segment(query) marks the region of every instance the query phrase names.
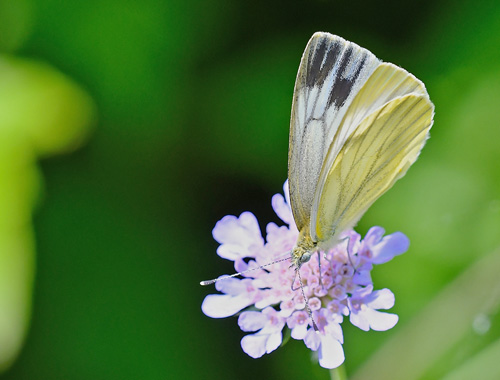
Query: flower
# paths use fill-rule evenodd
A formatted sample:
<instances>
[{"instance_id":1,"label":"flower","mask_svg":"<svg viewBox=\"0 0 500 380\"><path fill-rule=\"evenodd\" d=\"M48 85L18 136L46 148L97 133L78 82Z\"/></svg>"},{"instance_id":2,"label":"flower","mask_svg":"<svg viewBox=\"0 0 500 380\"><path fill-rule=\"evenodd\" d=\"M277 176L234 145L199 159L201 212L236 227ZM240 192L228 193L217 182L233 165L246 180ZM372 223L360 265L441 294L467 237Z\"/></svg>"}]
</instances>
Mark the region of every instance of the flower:
<instances>
[{"instance_id":1,"label":"flower","mask_svg":"<svg viewBox=\"0 0 500 380\"><path fill-rule=\"evenodd\" d=\"M344 362L342 323L347 316L351 323L361 329L383 331L392 328L398 321L397 315L378 311L391 308L394 304L394 294L388 289L374 291L371 274L374 265L384 263L405 252L409 246L409 240L403 233L398 232L385 236L382 227L372 227L363 239L353 230L344 232L343 240L329 251L317 253L299 269L304 291L294 290L300 287L299 279L295 277L295 270L290 268L290 253L296 242L299 234L293 218L288 197L288 183L284 182L284 197L277 193L272 199L272 208L286 225L280 226L270 222L266 228L266 239L262 237L256 217L251 212L245 212L238 216L226 216L217 223L213 231L213 236L220 245L217 252L220 257L233 261L236 272L242 272L240 278L228 278L216 282L216 288L220 293L206 296L201 309L208 317L221 318L239 314L238 323L242 331L255 333L244 336L241 342L242 350L255 359L278 348L282 342L282 332L284 328L290 329L292 339L302 340L310 350L316 351L319 363L324 368L336 368ZM314 330L312 321L307 311L304 294L318 329Z\"/></svg>"},{"instance_id":2,"label":"flower","mask_svg":"<svg viewBox=\"0 0 500 380\"><path fill-rule=\"evenodd\" d=\"M244 312L239 316L238 323L241 329L246 332L259 330L257 333L245 336L242 340L241 344L243 351L253 358L258 358L265 354L273 351L278 348L282 341L282 330L287 320L277 311L271 307L266 307L262 312L250 311Z\"/></svg>"},{"instance_id":3,"label":"flower","mask_svg":"<svg viewBox=\"0 0 500 380\"><path fill-rule=\"evenodd\" d=\"M384 331L394 327L398 320L398 316L394 314L380 312L376 309L389 309L394 305L395 299L393 294L388 288L373 292L373 285L370 285L356 289L348 300L348 305L350 312L350 323L367 332L370 328L377 331Z\"/></svg>"}]
</instances>

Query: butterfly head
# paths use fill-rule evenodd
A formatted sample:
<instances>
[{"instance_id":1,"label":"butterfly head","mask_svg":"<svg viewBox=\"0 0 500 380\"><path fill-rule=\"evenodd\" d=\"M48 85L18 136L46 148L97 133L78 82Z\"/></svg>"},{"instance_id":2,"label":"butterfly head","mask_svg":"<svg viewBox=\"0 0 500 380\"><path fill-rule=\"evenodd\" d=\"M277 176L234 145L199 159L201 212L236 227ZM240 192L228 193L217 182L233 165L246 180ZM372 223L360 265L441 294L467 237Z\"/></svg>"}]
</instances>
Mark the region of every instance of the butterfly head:
<instances>
[{"instance_id":1,"label":"butterfly head","mask_svg":"<svg viewBox=\"0 0 500 380\"><path fill-rule=\"evenodd\" d=\"M301 233L297 242L291 253L292 261L292 265L298 270L301 266L301 265L309 261L311 257L317 250L317 243L313 241L308 233Z\"/></svg>"}]
</instances>

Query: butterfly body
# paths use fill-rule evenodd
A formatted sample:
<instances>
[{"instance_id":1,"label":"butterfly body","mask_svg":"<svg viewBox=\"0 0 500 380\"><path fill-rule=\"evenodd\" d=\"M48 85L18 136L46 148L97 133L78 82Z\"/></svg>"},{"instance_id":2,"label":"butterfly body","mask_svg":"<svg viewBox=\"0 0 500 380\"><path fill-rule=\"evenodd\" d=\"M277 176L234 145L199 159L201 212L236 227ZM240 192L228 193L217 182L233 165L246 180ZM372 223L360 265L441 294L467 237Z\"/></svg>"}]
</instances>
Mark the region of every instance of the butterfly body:
<instances>
[{"instance_id":1,"label":"butterfly body","mask_svg":"<svg viewBox=\"0 0 500 380\"><path fill-rule=\"evenodd\" d=\"M313 253L317 252L318 248L319 248L317 242L314 242L308 232L304 230L302 230L299 235L297 242L291 253L292 259L292 265L296 268L300 268L301 265L310 260Z\"/></svg>"},{"instance_id":2,"label":"butterfly body","mask_svg":"<svg viewBox=\"0 0 500 380\"><path fill-rule=\"evenodd\" d=\"M290 202L295 222L300 234L291 255L293 265L298 268L319 250L326 251L339 242L342 232L355 226L367 209L399 179L403 176L417 158L424 145L433 121L434 107L422 82L400 67L380 61L369 51L330 33L317 32L313 35L304 51L297 76L292 107L289 144L288 167Z\"/></svg>"}]
</instances>

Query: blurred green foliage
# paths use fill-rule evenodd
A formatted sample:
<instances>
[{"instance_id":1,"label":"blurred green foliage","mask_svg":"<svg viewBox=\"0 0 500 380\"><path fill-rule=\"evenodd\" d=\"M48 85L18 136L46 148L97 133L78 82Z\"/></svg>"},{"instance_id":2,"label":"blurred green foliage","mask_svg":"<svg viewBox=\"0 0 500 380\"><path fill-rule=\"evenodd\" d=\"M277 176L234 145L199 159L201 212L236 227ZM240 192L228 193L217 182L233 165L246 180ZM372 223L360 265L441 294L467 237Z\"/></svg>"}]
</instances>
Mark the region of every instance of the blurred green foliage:
<instances>
[{"instance_id":1,"label":"blurred green foliage","mask_svg":"<svg viewBox=\"0 0 500 380\"><path fill-rule=\"evenodd\" d=\"M6 55L0 55L0 205L2 212L0 223L0 369L9 365L18 353L25 337L31 310L35 255L32 222L32 211L40 191L40 178L36 164L36 156L44 156L69 150L80 144L86 134L93 113L91 99L66 77L47 65L32 61L12 58Z\"/></svg>"},{"instance_id":2,"label":"blurred green foliage","mask_svg":"<svg viewBox=\"0 0 500 380\"><path fill-rule=\"evenodd\" d=\"M23 348L13 365L1 375L1 379L252 379L256 378L327 379L329 373L310 362L310 352L299 342L292 341L267 357L254 361L239 349L241 335L235 319L211 320L200 313L201 300L214 289L200 288L198 281L233 271L230 264L217 257L210 229L222 216L252 210L263 224L276 219L269 203L286 178L289 115L294 81L302 51L313 32L320 30L334 33L371 50L381 59L399 64L425 82L436 108L435 124L421 157L405 178L371 208L357 228L363 233L372 225L382 225L389 233L400 229L411 238L410 252L375 270L375 285L394 290L400 323L388 333L366 333L344 324L347 374L423 379L498 378L499 281L494 271L500 256L500 117L497 110L500 85L500 3L493 1L354 2L314 1L89 0L85 1L29 0L0 0L0 305L0 367L6 368ZM407 353L405 360L396 360L392 353Z\"/></svg>"}]
</instances>

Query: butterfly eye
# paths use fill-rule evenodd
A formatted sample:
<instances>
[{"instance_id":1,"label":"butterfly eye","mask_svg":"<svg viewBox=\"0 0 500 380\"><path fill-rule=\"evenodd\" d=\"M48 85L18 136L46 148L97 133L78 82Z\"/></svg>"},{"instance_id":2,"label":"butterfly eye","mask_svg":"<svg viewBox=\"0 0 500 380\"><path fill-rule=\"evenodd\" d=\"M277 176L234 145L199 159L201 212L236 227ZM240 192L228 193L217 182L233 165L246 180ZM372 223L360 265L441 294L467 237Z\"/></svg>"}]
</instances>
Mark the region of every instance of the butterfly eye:
<instances>
[{"instance_id":1,"label":"butterfly eye","mask_svg":"<svg viewBox=\"0 0 500 380\"><path fill-rule=\"evenodd\" d=\"M313 252L308 252L306 253L300 257L299 262L300 260L300 264L303 264L309 261L311 258Z\"/></svg>"}]
</instances>

